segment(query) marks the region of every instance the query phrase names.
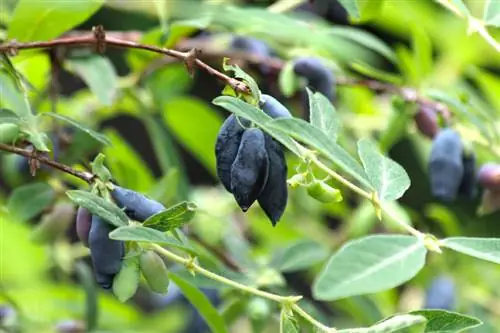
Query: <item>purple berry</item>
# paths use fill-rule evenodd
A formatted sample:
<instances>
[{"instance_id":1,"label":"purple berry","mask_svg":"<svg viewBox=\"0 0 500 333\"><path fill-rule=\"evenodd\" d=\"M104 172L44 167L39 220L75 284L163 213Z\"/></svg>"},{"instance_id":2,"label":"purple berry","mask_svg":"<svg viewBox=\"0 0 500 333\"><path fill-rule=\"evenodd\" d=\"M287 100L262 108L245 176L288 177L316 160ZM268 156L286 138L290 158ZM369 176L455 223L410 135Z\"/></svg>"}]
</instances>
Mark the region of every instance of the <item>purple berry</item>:
<instances>
[{"instance_id":1,"label":"purple berry","mask_svg":"<svg viewBox=\"0 0 500 333\"><path fill-rule=\"evenodd\" d=\"M482 165L478 172L478 176L477 177L478 181L484 188L497 191L500 191L500 164L492 163L487 163Z\"/></svg>"}]
</instances>

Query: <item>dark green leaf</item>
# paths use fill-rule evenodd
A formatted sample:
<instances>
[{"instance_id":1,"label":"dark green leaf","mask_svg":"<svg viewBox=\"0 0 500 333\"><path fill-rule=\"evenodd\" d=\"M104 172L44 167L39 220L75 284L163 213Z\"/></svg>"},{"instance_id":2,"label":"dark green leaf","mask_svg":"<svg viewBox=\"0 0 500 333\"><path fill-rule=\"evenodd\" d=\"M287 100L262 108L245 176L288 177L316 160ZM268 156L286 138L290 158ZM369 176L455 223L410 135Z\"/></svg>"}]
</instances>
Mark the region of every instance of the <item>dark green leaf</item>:
<instances>
[{"instance_id":1,"label":"dark green leaf","mask_svg":"<svg viewBox=\"0 0 500 333\"><path fill-rule=\"evenodd\" d=\"M164 232L179 228L190 221L191 221L195 214L198 207L192 202L183 202L171 207L164 211L154 215L148 218L143 224L144 226L152 228Z\"/></svg>"},{"instance_id":2,"label":"dark green leaf","mask_svg":"<svg viewBox=\"0 0 500 333\"><path fill-rule=\"evenodd\" d=\"M17 5L11 18L11 23L8 30L8 38L22 42L44 40L52 39L58 36L83 22L100 8L104 4L105 0L67 1L42 1L20 0Z\"/></svg>"},{"instance_id":3,"label":"dark green leaf","mask_svg":"<svg viewBox=\"0 0 500 333\"><path fill-rule=\"evenodd\" d=\"M109 235L111 239L126 241L131 241L152 243L169 246L183 250L192 254L196 254L193 249L183 244L174 238L168 236L161 232L157 230L137 225L131 226L123 226L116 229L112 231Z\"/></svg>"},{"instance_id":4,"label":"dark green leaf","mask_svg":"<svg viewBox=\"0 0 500 333\"><path fill-rule=\"evenodd\" d=\"M106 221L117 227L123 226L128 224L129 220L127 216L119 207L112 203L90 192L79 190L71 190L66 192L66 195L76 204L89 210L92 215L96 215L100 217Z\"/></svg>"},{"instance_id":5,"label":"dark green leaf","mask_svg":"<svg viewBox=\"0 0 500 333\"><path fill-rule=\"evenodd\" d=\"M333 255L316 279L313 286L313 294L315 299L322 300L334 300L356 295L369 294L395 287L407 281L416 275L424 265L427 251L425 245L419 238L412 236L380 235L374 235L349 242Z\"/></svg>"},{"instance_id":6,"label":"dark green leaf","mask_svg":"<svg viewBox=\"0 0 500 333\"><path fill-rule=\"evenodd\" d=\"M52 117L63 121L71 125L79 130L84 132L96 140L106 145L111 145L111 141L104 135L94 131L88 128L82 124L68 117L50 112L45 112L47 113L43 113L43 115L51 116Z\"/></svg>"},{"instance_id":7,"label":"dark green leaf","mask_svg":"<svg viewBox=\"0 0 500 333\"><path fill-rule=\"evenodd\" d=\"M211 303L209 299L197 288L179 276L170 272L169 274L170 279L177 285L184 295L189 301L199 312L202 317L203 317L213 333L228 333L224 320Z\"/></svg>"},{"instance_id":8,"label":"dark green leaf","mask_svg":"<svg viewBox=\"0 0 500 333\"><path fill-rule=\"evenodd\" d=\"M79 76L80 76L90 89L96 96L103 105L112 105L117 93L118 86L117 75L112 63L108 58L96 55L81 57L74 57L66 61L69 66L69 68L75 72Z\"/></svg>"},{"instance_id":9,"label":"dark green leaf","mask_svg":"<svg viewBox=\"0 0 500 333\"><path fill-rule=\"evenodd\" d=\"M410 314L423 316L427 319L427 323L424 333L459 333L478 326L483 323L479 319L458 313L439 310L422 310L410 312Z\"/></svg>"},{"instance_id":10,"label":"dark green leaf","mask_svg":"<svg viewBox=\"0 0 500 333\"><path fill-rule=\"evenodd\" d=\"M44 209L48 208L53 201L55 196L54 190L47 183L33 183L16 188L9 197L7 204L8 211L20 221L26 221L41 213Z\"/></svg>"}]
</instances>

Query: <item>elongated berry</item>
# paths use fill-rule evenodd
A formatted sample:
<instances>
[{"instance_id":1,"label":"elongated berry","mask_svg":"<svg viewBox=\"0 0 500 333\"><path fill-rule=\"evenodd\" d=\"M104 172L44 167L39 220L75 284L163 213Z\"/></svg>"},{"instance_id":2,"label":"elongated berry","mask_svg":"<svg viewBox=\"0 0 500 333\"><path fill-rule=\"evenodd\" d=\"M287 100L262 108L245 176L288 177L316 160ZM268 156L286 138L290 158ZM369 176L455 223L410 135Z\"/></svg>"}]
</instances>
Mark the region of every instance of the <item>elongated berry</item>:
<instances>
[{"instance_id":1,"label":"elongated berry","mask_svg":"<svg viewBox=\"0 0 500 333\"><path fill-rule=\"evenodd\" d=\"M307 186L307 192L310 196L323 203L327 203L338 202L342 201L342 195L340 191L320 181L314 181Z\"/></svg>"},{"instance_id":2,"label":"elongated berry","mask_svg":"<svg viewBox=\"0 0 500 333\"><path fill-rule=\"evenodd\" d=\"M419 131L426 136L432 139L438 133L439 129L438 118L435 110L427 106L422 105L414 117L415 123Z\"/></svg>"},{"instance_id":3,"label":"elongated berry","mask_svg":"<svg viewBox=\"0 0 500 333\"><path fill-rule=\"evenodd\" d=\"M99 217L94 215L92 218L92 222L89 234L89 246L96 280L99 285L105 289L110 289L112 286L114 276L118 273L121 267L121 260L124 254L124 245L122 241L119 241L110 239L108 234L113 230L113 226L104 221Z\"/></svg>"},{"instance_id":4,"label":"elongated berry","mask_svg":"<svg viewBox=\"0 0 500 333\"><path fill-rule=\"evenodd\" d=\"M169 284L168 271L166 266L164 262L160 256L153 251L146 251L141 254L140 259L140 268L144 277L152 291L159 293L167 293Z\"/></svg>"},{"instance_id":5,"label":"elongated berry","mask_svg":"<svg viewBox=\"0 0 500 333\"><path fill-rule=\"evenodd\" d=\"M237 36L232 39L231 46L235 49L245 51L253 55L267 57L271 56L271 51L267 44L263 41L251 37ZM270 67L265 64L258 65L263 74L268 74L270 71Z\"/></svg>"},{"instance_id":6,"label":"elongated berry","mask_svg":"<svg viewBox=\"0 0 500 333\"><path fill-rule=\"evenodd\" d=\"M221 128L217 137L215 148L217 174L223 185L227 191L232 192L231 187L231 167L236 157L241 142L241 138L245 129L240 124L241 121L244 126L249 125L249 122L244 119L237 119L235 115L233 114L226 119Z\"/></svg>"},{"instance_id":7,"label":"elongated berry","mask_svg":"<svg viewBox=\"0 0 500 333\"><path fill-rule=\"evenodd\" d=\"M247 130L243 133L237 155L231 167L231 189L238 204L243 211L247 211L262 191L267 181L269 169L269 161L266 149L264 133L260 129L252 128Z\"/></svg>"},{"instance_id":8,"label":"elongated berry","mask_svg":"<svg viewBox=\"0 0 500 333\"><path fill-rule=\"evenodd\" d=\"M333 74L324 64L320 59L312 57L299 57L294 62L294 72L298 75L302 76L308 80L308 86L327 97L329 100L333 100L335 85L335 79Z\"/></svg>"},{"instance_id":9,"label":"elongated berry","mask_svg":"<svg viewBox=\"0 0 500 333\"><path fill-rule=\"evenodd\" d=\"M500 191L500 164L492 163L486 163L480 167L477 177L478 181L484 188L496 191Z\"/></svg>"},{"instance_id":10,"label":"elongated berry","mask_svg":"<svg viewBox=\"0 0 500 333\"><path fill-rule=\"evenodd\" d=\"M162 204L143 195L135 191L117 186L116 185L112 192L112 196L120 207L125 208L125 211L128 216L133 219L142 222L147 219L151 216L163 211L166 209Z\"/></svg>"},{"instance_id":11,"label":"elongated berry","mask_svg":"<svg viewBox=\"0 0 500 333\"><path fill-rule=\"evenodd\" d=\"M266 94L262 94L261 98L262 100L261 106L263 111L271 117L274 118L288 118L292 117L292 116L289 110L281 103L278 100L271 96Z\"/></svg>"},{"instance_id":12,"label":"elongated berry","mask_svg":"<svg viewBox=\"0 0 500 333\"><path fill-rule=\"evenodd\" d=\"M114 278L112 287L114 295L122 302L124 302L131 298L136 292L140 281L140 273L139 256L131 256L125 258L122 262L121 268L117 275Z\"/></svg>"},{"instance_id":13,"label":"elongated berry","mask_svg":"<svg viewBox=\"0 0 500 333\"><path fill-rule=\"evenodd\" d=\"M464 169L462 160L463 146L461 139L458 133L451 129L442 129L434 139L430 156L428 169L430 178L432 195L439 200L446 202L451 202L455 200L457 195L460 184L464 173Z\"/></svg>"},{"instance_id":14,"label":"elongated berry","mask_svg":"<svg viewBox=\"0 0 500 333\"><path fill-rule=\"evenodd\" d=\"M258 202L260 206L271 221L274 227L275 226L283 214L286 207L288 198L287 179L287 166L284 154L283 147L269 135L265 133L265 146L269 161L269 168L267 181L262 191L258 197Z\"/></svg>"},{"instance_id":15,"label":"elongated berry","mask_svg":"<svg viewBox=\"0 0 500 333\"><path fill-rule=\"evenodd\" d=\"M454 310L455 306L455 294L456 294L454 281L450 278L445 276L439 276L432 281L429 287L426 292L426 296L425 301L424 308L429 309L433 309Z\"/></svg>"},{"instance_id":16,"label":"elongated berry","mask_svg":"<svg viewBox=\"0 0 500 333\"><path fill-rule=\"evenodd\" d=\"M462 160L464 171L460 185L459 190L459 194L465 198L469 199L473 199L477 194L477 186L476 163L476 155L472 152L463 156Z\"/></svg>"},{"instance_id":17,"label":"elongated berry","mask_svg":"<svg viewBox=\"0 0 500 333\"><path fill-rule=\"evenodd\" d=\"M89 211L85 208L81 207L79 207L77 212L76 225L76 232L79 239L84 245L88 247L89 237L90 227L91 229L92 216Z\"/></svg>"}]
</instances>

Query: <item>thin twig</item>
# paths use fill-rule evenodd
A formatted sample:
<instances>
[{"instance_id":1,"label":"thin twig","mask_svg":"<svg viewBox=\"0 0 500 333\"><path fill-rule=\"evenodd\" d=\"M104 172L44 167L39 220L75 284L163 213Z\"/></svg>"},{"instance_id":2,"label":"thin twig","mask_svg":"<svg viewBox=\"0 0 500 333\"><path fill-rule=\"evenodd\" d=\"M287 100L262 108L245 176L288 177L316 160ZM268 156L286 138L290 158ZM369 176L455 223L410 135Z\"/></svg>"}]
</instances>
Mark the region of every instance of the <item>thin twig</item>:
<instances>
[{"instance_id":1,"label":"thin twig","mask_svg":"<svg viewBox=\"0 0 500 333\"><path fill-rule=\"evenodd\" d=\"M76 170L71 167L61 163L57 162L46 157L33 152L33 151L20 148L0 143L0 150L13 153L33 159L37 160L41 163L45 164L53 168L72 175L81 179L88 183L92 182L95 176L91 173L83 171Z\"/></svg>"}]
</instances>

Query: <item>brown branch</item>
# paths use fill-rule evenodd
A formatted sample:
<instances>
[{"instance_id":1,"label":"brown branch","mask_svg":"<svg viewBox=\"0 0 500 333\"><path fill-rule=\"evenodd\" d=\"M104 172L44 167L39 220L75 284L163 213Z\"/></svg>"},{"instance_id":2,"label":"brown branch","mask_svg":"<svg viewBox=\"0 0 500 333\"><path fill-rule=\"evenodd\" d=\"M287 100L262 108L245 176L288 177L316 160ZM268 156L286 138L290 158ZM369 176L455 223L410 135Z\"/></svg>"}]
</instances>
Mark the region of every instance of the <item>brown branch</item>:
<instances>
[{"instance_id":1,"label":"brown branch","mask_svg":"<svg viewBox=\"0 0 500 333\"><path fill-rule=\"evenodd\" d=\"M58 170L69 174L79 178L83 180L88 183L92 182L95 176L92 173L81 171L76 170L71 167L61 163L55 161L48 158L44 156L38 155L36 152L0 143L0 150L24 156L30 159L34 159L53 168Z\"/></svg>"}]
</instances>

